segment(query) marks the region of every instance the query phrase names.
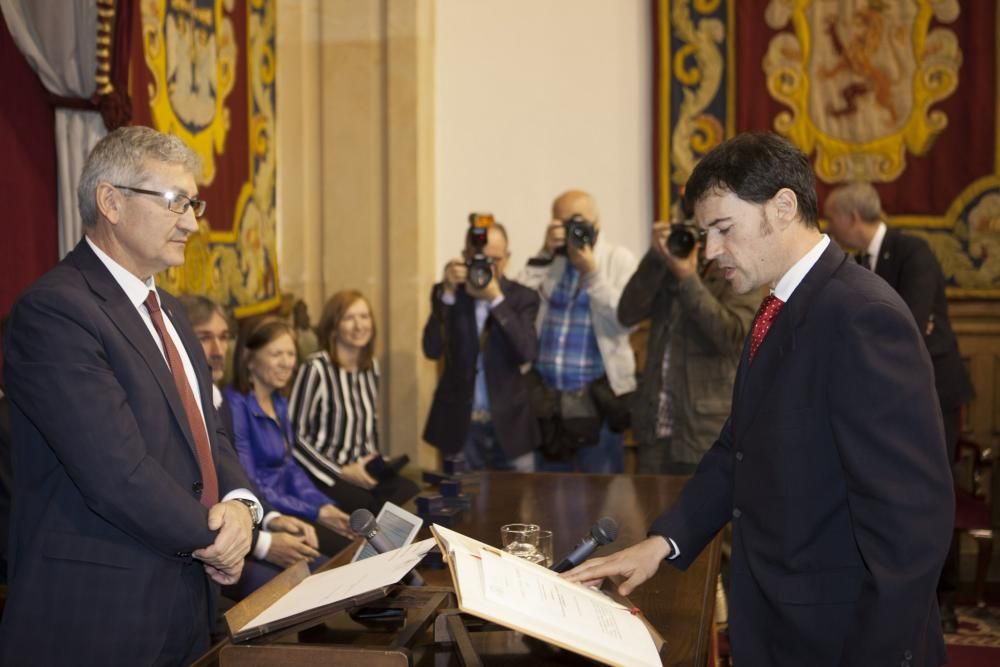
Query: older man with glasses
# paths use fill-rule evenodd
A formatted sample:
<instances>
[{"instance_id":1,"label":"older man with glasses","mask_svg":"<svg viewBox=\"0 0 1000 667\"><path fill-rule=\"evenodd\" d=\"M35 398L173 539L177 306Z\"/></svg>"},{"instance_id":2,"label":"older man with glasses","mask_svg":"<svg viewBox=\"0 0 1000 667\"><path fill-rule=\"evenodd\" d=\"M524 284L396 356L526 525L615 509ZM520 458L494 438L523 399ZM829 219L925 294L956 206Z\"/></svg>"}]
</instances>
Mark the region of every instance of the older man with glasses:
<instances>
[{"instance_id":1,"label":"older man with glasses","mask_svg":"<svg viewBox=\"0 0 1000 667\"><path fill-rule=\"evenodd\" d=\"M155 286L153 275L184 263L186 242L198 229L196 218L206 207L197 195L198 158L177 138L141 126L114 130L94 147L83 169L77 197L86 235L71 253L20 297L12 312L5 350L5 378L10 397L15 496L10 535L9 595L0 630L0 664L93 665L187 665L208 647L213 601L211 582L230 584L238 580L263 510L221 430L212 405L211 375L195 335L175 298Z\"/></svg>"}]
</instances>

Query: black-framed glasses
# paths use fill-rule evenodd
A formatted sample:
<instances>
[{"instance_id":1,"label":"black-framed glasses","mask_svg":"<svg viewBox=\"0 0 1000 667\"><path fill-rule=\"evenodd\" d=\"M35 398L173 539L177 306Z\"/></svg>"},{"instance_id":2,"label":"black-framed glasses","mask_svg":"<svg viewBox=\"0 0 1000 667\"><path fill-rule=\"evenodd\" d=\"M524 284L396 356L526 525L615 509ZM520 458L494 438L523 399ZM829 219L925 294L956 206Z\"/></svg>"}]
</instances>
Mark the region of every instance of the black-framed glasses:
<instances>
[{"instance_id":1,"label":"black-framed glasses","mask_svg":"<svg viewBox=\"0 0 1000 667\"><path fill-rule=\"evenodd\" d=\"M204 213L207 206L207 202L201 199L189 197L180 193L172 191L163 192L144 189L121 185L112 185L116 188L142 194L151 195L160 197L166 201L168 210L178 214L183 214L187 212L189 208L193 209L196 218L200 218Z\"/></svg>"}]
</instances>

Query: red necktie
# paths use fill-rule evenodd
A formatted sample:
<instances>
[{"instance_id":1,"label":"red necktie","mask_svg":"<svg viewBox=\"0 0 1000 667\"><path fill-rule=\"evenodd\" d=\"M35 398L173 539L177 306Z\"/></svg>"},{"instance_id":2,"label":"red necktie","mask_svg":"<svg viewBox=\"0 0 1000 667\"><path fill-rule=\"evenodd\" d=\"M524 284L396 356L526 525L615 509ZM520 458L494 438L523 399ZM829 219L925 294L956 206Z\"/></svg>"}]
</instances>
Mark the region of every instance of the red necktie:
<instances>
[{"instance_id":1,"label":"red necktie","mask_svg":"<svg viewBox=\"0 0 1000 667\"><path fill-rule=\"evenodd\" d=\"M206 427L191 387L188 381L179 353L166 329L155 292L150 290L145 303L155 328L162 342L169 366L182 402L189 426L195 441L198 462L203 482L203 489L200 500L205 507L211 507L218 502L218 483Z\"/></svg>"},{"instance_id":2,"label":"red necktie","mask_svg":"<svg viewBox=\"0 0 1000 667\"><path fill-rule=\"evenodd\" d=\"M749 361L752 362L758 350L770 328L773 321L785 303L770 293L763 301L758 311L753 324L749 355Z\"/></svg>"}]
</instances>

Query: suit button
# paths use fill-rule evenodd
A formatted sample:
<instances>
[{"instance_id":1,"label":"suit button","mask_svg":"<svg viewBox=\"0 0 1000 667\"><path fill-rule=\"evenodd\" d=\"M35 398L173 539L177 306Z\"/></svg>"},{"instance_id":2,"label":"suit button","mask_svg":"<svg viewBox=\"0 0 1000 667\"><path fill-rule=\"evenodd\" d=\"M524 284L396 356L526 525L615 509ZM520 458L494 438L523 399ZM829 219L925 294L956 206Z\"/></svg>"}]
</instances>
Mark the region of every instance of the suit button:
<instances>
[{"instance_id":1,"label":"suit button","mask_svg":"<svg viewBox=\"0 0 1000 667\"><path fill-rule=\"evenodd\" d=\"M203 488L203 481L195 481L192 485L192 490L196 496L200 496L202 492Z\"/></svg>"},{"instance_id":2,"label":"suit button","mask_svg":"<svg viewBox=\"0 0 1000 667\"><path fill-rule=\"evenodd\" d=\"M176 551L175 556L179 558L189 558L191 557L191 553L187 552L177 552Z\"/></svg>"},{"instance_id":3,"label":"suit button","mask_svg":"<svg viewBox=\"0 0 1000 667\"><path fill-rule=\"evenodd\" d=\"M743 459L743 455L742 451L736 451L735 456L736 460L741 462Z\"/></svg>"},{"instance_id":4,"label":"suit button","mask_svg":"<svg viewBox=\"0 0 1000 667\"><path fill-rule=\"evenodd\" d=\"M910 650L905 650L904 653L904 658L908 661L912 659L912 654Z\"/></svg>"},{"instance_id":5,"label":"suit button","mask_svg":"<svg viewBox=\"0 0 1000 667\"><path fill-rule=\"evenodd\" d=\"M741 510L737 508L734 508L732 512L732 516L735 520L736 519L740 518L741 514Z\"/></svg>"}]
</instances>

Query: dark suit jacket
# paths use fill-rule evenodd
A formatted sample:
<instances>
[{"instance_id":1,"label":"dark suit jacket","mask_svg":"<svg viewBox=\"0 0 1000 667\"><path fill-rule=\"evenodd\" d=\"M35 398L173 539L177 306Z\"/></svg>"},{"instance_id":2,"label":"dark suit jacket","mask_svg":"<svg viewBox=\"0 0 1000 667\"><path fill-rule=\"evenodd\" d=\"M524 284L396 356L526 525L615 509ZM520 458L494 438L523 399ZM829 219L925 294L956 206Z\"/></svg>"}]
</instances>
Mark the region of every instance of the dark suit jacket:
<instances>
[{"instance_id":1,"label":"dark suit jacket","mask_svg":"<svg viewBox=\"0 0 1000 667\"><path fill-rule=\"evenodd\" d=\"M526 378L520 371L520 365L534 361L537 351L535 320L540 306L537 292L501 277L500 286L505 300L490 312L485 327L484 364L492 421L500 446L508 457L515 457L534 450L541 443L538 423L528 403L528 386ZM423 352L430 359L444 358L444 368L439 380L425 428L424 439L448 456L462 451L471 420L477 359L480 352L480 342L475 319L475 300L466 293L463 285L457 290L455 304L451 306L442 303L440 297L442 287L439 283L431 290L432 311L423 331Z\"/></svg>"},{"instance_id":2,"label":"dark suit jacket","mask_svg":"<svg viewBox=\"0 0 1000 667\"><path fill-rule=\"evenodd\" d=\"M0 398L0 569L0 582L6 582L6 563L9 547L8 539L13 483L9 426L9 402L5 393Z\"/></svg>"},{"instance_id":3,"label":"dark suit jacket","mask_svg":"<svg viewBox=\"0 0 1000 667\"><path fill-rule=\"evenodd\" d=\"M185 567L202 567L191 563L190 552L213 543L216 534L207 528L207 510L199 502L201 483L194 442L170 370L134 305L84 240L67 257L23 294L12 311L5 355L5 381L10 394L16 501L12 516L9 596L0 629L0 664L149 665L163 646ZM249 486L231 446L223 441L212 406L211 376L198 341L175 299L160 291L164 311L173 322L195 367L221 493ZM212 622L206 607L204 623Z\"/></svg>"},{"instance_id":4,"label":"dark suit jacket","mask_svg":"<svg viewBox=\"0 0 1000 667\"><path fill-rule=\"evenodd\" d=\"M958 345L950 323L945 292L945 280L938 262L926 241L918 237L905 234L897 229L888 228L874 270L897 291L909 307L922 333L933 363L936 387L942 409L947 412L955 409L973 399L974 389L960 355Z\"/></svg>"},{"instance_id":5,"label":"dark suit jacket","mask_svg":"<svg viewBox=\"0 0 1000 667\"><path fill-rule=\"evenodd\" d=\"M898 665L936 667L946 661L934 588L951 539L954 505L952 482L929 356L907 306L892 289L831 244L790 297L749 366L746 345L736 380L732 415L674 506L657 519L650 532L673 537L681 553L672 563L684 569L730 519L733 527L730 611L730 636L735 661L742 666Z\"/></svg>"}]
</instances>

